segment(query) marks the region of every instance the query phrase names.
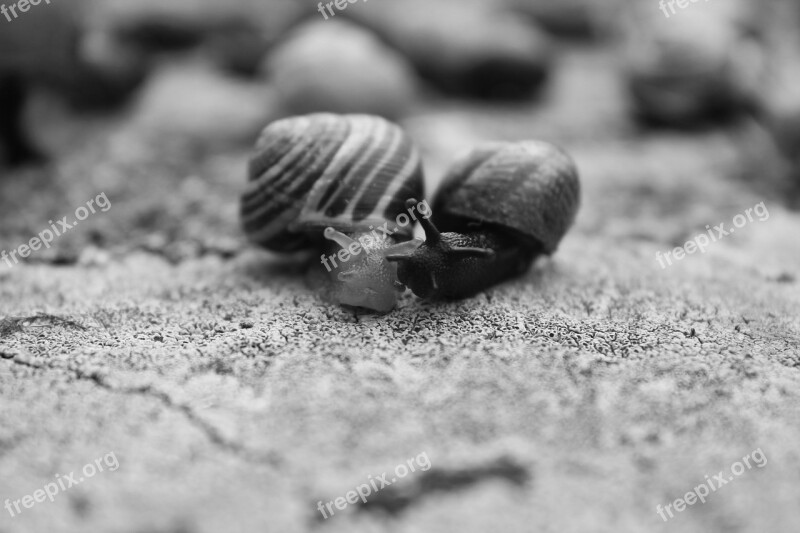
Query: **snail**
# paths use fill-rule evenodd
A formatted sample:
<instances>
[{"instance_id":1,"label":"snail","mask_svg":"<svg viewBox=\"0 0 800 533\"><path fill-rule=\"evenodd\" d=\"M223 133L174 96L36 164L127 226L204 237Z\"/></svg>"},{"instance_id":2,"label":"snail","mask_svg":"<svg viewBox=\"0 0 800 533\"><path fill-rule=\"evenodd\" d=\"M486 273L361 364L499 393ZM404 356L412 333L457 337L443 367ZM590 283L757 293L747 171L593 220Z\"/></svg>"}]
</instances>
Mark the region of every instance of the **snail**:
<instances>
[{"instance_id":1,"label":"snail","mask_svg":"<svg viewBox=\"0 0 800 533\"><path fill-rule=\"evenodd\" d=\"M345 305L387 312L396 305L398 292L406 289L397 282L395 265L386 261L383 255L384 248L412 238L413 224L405 211L404 199L423 193L423 176L419 153L407 135L397 126L377 116L319 113L274 121L263 130L249 164L249 181L241 199L240 213L244 231L249 240L273 251L286 252L308 249L324 250L321 262L330 274L329 297Z\"/></svg>"},{"instance_id":2,"label":"snail","mask_svg":"<svg viewBox=\"0 0 800 533\"><path fill-rule=\"evenodd\" d=\"M458 299L473 295L493 285L526 272L535 258L542 254L551 255L573 222L578 208L580 191L578 172L572 159L560 149L548 143L535 141L492 143L479 147L456 163L445 179L433 207L434 222L429 219L419 219L427 237L424 242L416 240L390 246L384 253L387 260L398 265L398 279L418 296L424 298ZM416 199L407 199L409 207Z\"/></svg>"}]
</instances>

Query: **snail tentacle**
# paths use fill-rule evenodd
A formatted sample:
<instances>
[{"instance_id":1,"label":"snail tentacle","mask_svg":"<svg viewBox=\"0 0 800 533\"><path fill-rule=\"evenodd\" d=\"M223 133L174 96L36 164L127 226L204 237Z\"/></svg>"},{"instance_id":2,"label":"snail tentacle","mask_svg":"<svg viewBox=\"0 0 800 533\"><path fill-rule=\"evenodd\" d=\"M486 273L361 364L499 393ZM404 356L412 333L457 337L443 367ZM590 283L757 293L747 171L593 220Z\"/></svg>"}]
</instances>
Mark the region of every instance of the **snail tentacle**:
<instances>
[{"instance_id":1,"label":"snail tentacle","mask_svg":"<svg viewBox=\"0 0 800 533\"><path fill-rule=\"evenodd\" d=\"M352 245L357 242L351 238L344 234L336 230L332 227L327 227L324 231L323 235L327 239L335 242L340 245L343 249L347 249Z\"/></svg>"}]
</instances>

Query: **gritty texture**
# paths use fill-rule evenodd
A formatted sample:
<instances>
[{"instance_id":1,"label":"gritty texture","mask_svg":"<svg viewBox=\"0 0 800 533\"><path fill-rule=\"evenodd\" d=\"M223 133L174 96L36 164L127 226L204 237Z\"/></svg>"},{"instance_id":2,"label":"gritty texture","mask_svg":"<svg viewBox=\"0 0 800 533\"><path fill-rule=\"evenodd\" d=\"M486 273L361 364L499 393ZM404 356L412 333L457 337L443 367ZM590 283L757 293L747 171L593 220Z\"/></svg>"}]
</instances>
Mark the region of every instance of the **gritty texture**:
<instances>
[{"instance_id":1,"label":"gritty texture","mask_svg":"<svg viewBox=\"0 0 800 533\"><path fill-rule=\"evenodd\" d=\"M238 196L245 179L246 144L212 150L201 141L159 137L129 114L149 115L139 107L93 123L63 115L52 131L74 131L64 158L50 168L3 174L0 180L0 250L17 247L103 190L113 204L13 269L0 263L0 317L38 317L4 322L0 330L0 503L32 493L54 478L114 451L120 469L101 473L14 518L0 508L0 532L86 531L172 533L235 531L405 532L426 531L791 532L800 529L800 248L797 237L800 220L762 162L749 157L761 136L749 122L711 133L642 133L628 122L612 55L590 46L564 50L543 103L506 108L431 101L404 124L423 150L429 186L436 184L446 165L479 140L535 138L556 142L574 156L582 176L582 205L575 225L553 257L539 261L527 275L459 303L425 303L406 293L395 311L384 316L358 315L324 302L304 283L298 258L283 258L245 246L237 220ZM655 511L759 447L769 460L764 468L753 468L665 524ZM315 507L331 500L425 452L433 465L384 489L367 505L353 505L324 521ZM663 270L654 258L662 253L763 201L770 215Z\"/></svg>"}]
</instances>

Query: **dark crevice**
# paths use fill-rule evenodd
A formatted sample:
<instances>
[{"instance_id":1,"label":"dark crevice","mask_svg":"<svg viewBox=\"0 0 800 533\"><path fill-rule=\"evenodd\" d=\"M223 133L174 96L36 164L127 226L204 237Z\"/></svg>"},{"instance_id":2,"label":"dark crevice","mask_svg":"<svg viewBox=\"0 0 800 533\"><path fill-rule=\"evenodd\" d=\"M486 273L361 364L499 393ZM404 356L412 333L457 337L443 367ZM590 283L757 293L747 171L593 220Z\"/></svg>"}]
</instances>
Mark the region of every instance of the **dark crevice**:
<instances>
[{"instance_id":1,"label":"dark crevice","mask_svg":"<svg viewBox=\"0 0 800 533\"><path fill-rule=\"evenodd\" d=\"M465 468L454 469L432 468L425 472L413 474L414 478L406 480L382 489L369 497L368 501L359 507L360 511L373 513L378 512L394 516L398 515L431 494L436 492L445 493L460 491L487 480L496 479L507 481L516 486L523 486L532 478L527 468L511 458L504 456L481 465Z\"/></svg>"},{"instance_id":2,"label":"dark crevice","mask_svg":"<svg viewBox=\"0 0 800 533\"><path fill-rule=\"evenodd\" d=\"M44 369L45 366L35 361L29 356L24 356L16 352L10 352L0 351L0 359L8 360L17 365L35 369Z\"/></svg>"}]
</instances>

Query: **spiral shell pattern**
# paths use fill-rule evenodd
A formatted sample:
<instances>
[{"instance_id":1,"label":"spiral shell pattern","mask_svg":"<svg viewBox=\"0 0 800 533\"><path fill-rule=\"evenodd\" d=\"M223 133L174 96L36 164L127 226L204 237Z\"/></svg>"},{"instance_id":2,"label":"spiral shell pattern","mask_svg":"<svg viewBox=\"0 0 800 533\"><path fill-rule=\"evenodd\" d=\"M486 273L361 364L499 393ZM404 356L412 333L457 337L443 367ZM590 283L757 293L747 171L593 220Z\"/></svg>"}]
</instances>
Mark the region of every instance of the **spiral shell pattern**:
<instances>
[{"instance_id":1,"label":"spiral shell pattern","mask_svg":"<svg viewBox=\"0 0 800 533\"><path fill-rule=\"evenodd\" d=\"M433 208L434 218L442 231L462 231L464 221L489 224L512 231L540 246L543 252L551 254L574 221L579 206L580 190L578 171L573 161L564 151L549 143L537 141L523 141L512 143L488 143L479 147L455 164L444 180Z\"/></svg>"},{"instance_id":2,"label":"spiral shell pattern","mask_svg":"<svg viewBox=\"0 0 800 533\"><path fill-rule=\"evenodd\" d=\"M363 115L338 115L321 113L279 120L266 127L256 144L256 151L249 164L249 181L241 199L241 218L245 233L251 241L276 251L293 251L309 246L321 239L324 228L330 226L342 232L368 231L389 222L392 228L397 216L405 210L404 201L410 197L422 197L423 181L420 155L410 139L399 127L377 116ZM398 236L411 238L411 226L398 230Z\"/></svg>"}]
</instances>

